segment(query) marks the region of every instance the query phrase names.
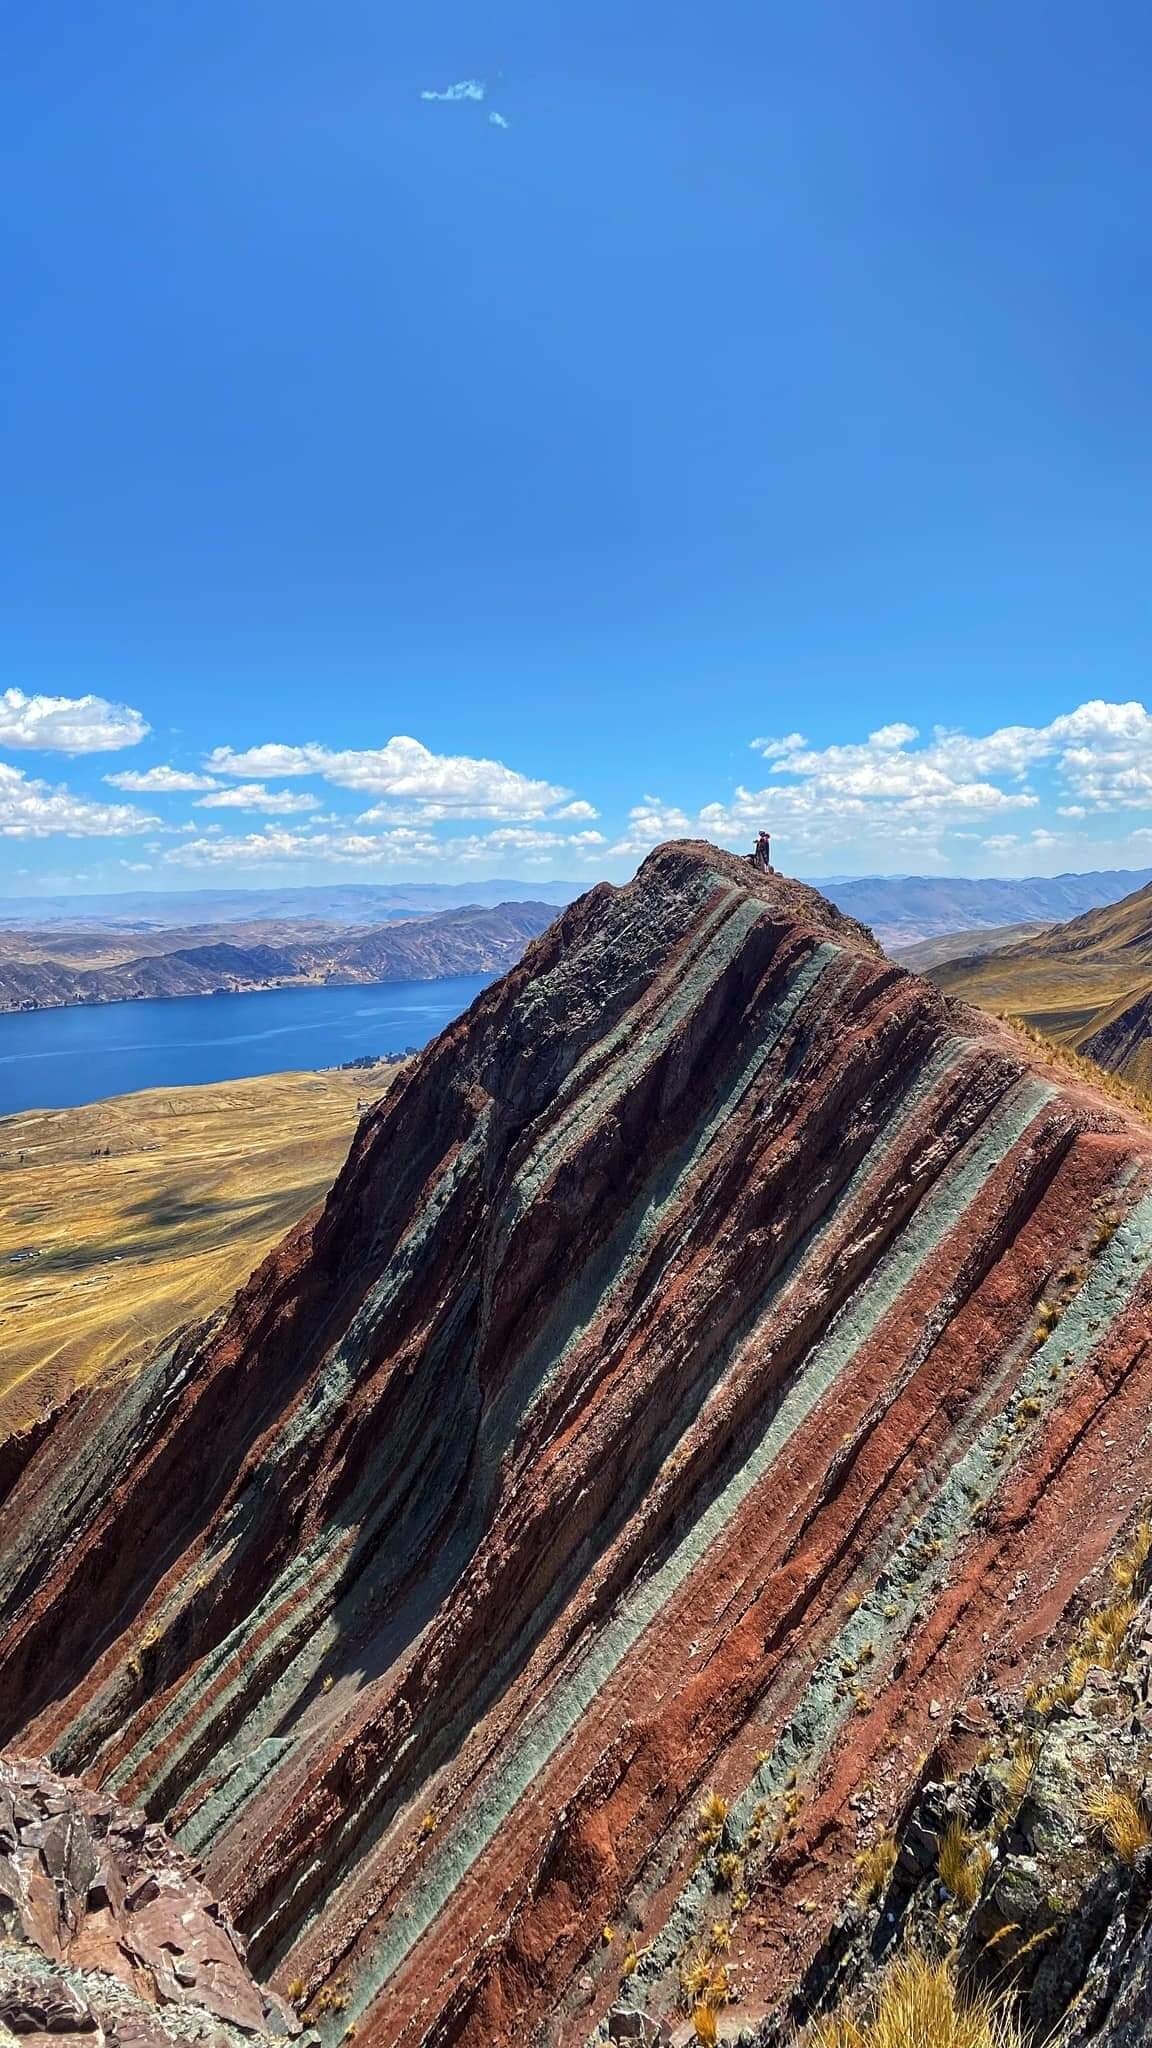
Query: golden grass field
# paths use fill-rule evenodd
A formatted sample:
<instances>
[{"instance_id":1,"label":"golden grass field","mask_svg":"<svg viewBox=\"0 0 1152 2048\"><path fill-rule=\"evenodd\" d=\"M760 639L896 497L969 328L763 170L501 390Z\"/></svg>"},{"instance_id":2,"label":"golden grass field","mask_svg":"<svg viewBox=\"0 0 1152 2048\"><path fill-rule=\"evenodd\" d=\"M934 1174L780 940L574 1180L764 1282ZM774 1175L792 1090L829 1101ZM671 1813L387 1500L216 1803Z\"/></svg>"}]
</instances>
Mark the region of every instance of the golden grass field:
<instances>
[{"instance_id":1,"label":"golden grass field","mask_svg":"<svg viewBox=\"0 0 1152 2048\"><path fill-rule=\"evenodd\" d=\"M138 1363L159 1337L225 1302L274 1243L324 1196L346 1154L358 1119L358 1105L380 1095L399 1069L381 1066L370 1070L293 1073L211 1085L145 1091L73 1109L24 1113L0 1120L0 1436L37 1414L43 1404L115 1363Z\"/></svg>"}]
</instances>

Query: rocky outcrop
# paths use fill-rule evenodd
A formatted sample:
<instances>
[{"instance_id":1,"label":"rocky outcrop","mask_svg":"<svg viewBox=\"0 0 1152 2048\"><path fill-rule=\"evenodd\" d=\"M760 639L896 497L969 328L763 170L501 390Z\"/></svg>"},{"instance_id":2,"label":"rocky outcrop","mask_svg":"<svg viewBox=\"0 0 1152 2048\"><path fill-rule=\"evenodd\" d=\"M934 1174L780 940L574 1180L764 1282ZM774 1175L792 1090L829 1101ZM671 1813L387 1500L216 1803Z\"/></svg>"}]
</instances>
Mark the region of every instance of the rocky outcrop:
<instances>
[{"instance_id":1,"label":"rocky outcrop","mask_svg":"<svg viewBox=\"0 0 1152 2048\"><path fill-rule=\"evenodd\" d=\"M251 990L300 982L352 984L500 973L518 959L527 941L548 926L556 912L552 904L513 902L489 908L475 906L353 932L330 932L271 945L250 938L243 945L224 940L178 947L105 966L84 967L42 958L23 960L6 951L0 958L0 1011Z\"/></svg>"},{"instance_id":2,"label":"rocky outcrop","mask_svg":"<svg viewBox=\"0 0 1152 2048\"><path fill-rule=\"evenodd\" d=\"M885 961L867 933L807 889L699 844L661 848L627 889L599 888L568 908L508 975L417 1060L365 1121L323 1212L285 1241L214 1329L173 1346L130 1384L88 1393L33 1452L0 1517L1 1732L164 1821L233 1913L254 1962L335 2043L350 2025L373 2046L583 2044L624 2004L650 2034L683 2026L683 2002L723 1978L735 2029L758 2027L806 1972L848 1890L861 1837L902 1813L937 1734L972 1703L1051 1673L1151 1484L1152 1133L1124 1107L1031 1062L1024 1040Z\"/></svg>"},{"instance_id":3,"label":"rocky outcrop","mask_svg":"<svg viewBox=\"0 0 1152 2048\"><path fill-rule=\"evenodd\" d=\"M203 2042L211 2048L247 2048L300 2035L301 2025L289 2005L256 1985L245 1965L243 1945L224 1910L204 1887L194 1863L167 1841L164 1829L110 1797L61 1778L33 1760L0 1758L0 2029L44 2041L94 2033L112 2048L166 2048L170 2042Z\"/></svg>"},{"instance_id":4,"label":"rocky outcrop","mask_svg":"<svg viewBox=\"0 0 1152 2048\"><path fill-rule=\"evenodd\" d=\"M864 1846L855 1862L855 1896L838 1913L798 1986L752 2034L757 2048L787 2048L815 2015L852 2013L865 2020L895 1959L910 1951L946 1962L960 2004L984 1996L997 2000L1027 2041L1053 2048L1141 2048L1152 2036L1152 1633L1147 1601L1136 1603L1122 1558L1123 1589L1115 1587L1088 1617L1080 1642L1053 1684L969 1701L923 1758L893 1831L876 1834L867 1798L856 1801ZM1139 1583L1147 1583L1150 1527L1144 1524L1134 1557Z\"/></svg>"}]
</instances>

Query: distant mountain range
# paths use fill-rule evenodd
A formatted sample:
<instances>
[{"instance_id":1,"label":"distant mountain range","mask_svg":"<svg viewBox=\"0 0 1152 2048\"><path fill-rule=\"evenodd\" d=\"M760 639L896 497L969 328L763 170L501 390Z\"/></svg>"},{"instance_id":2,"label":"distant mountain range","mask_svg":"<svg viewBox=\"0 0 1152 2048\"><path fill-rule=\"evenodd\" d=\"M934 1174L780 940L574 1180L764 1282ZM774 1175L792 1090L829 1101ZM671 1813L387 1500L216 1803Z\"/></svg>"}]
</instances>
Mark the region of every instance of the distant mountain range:
<instances>
[{"instance_id":1,"label":"distant mountain range","mask_svg":"<svg viewBox=\"0 0 1152 2048\"><path fill-rule=\"evenodd\" d=\"M1020 1016L1041 1030L1140 1086L1152 1086L1152 887L1146 886L1118 903L1096 909L997 952L953 958L931 970L932 979L947 991L985 1008Z\"/></svg>"},{"instance_id":2,"label":"distant mountain range","mask_svg":"<svg viewBox=\"0 0 1152 2048\"><path fill-rule=\"evenodd\" d=\"M1113 903L1152 882L1152 868L1133 871L1111 871L1018 879L916 876L870 877L813 883L843 911L869 926L886 950L975 928L1064 921L1101 906Z\"/></svg>"},{"instance_id":3,"label":"distant mountain range","mask_svg":"<svg viewBox=\"0 0 1152 2048\"><path fill-rule=\"evenodd\" d=\"M545 884L538 878L532 882L513 879L475 880L459 884L415 883L391 885L342 885L269 889L206 889L194 891L139 891L108 894L0 898L0 927L45 927L53 924L115 926L148 930L190 925L271 920L304 920L351 926L377 924L396 916L429 915L450 909L539 900L542 888L554 906L571 901L587 884L550 880Z\"/></svg>"},{"instance_id":4,"label":"distant mountain range","mask_svg":"<svg viewBox=\"0 0 1152 2048\"><path fill-rule=\"evenodd\" d=\"M474 905L360 930L318 925L282 938L284 926L246 924L242 944L208 934L203 941L93 963L66 954L107 947L105 936L74 932L68 939L27 934L29 957L20 957L18 936L9 935L0 951L0 1010L7 1011L248 990L284 985L371 983L505 972L519 957L527 943L555 920L555 904L519 900L490 907Z\"/></svg>"},{"instance_id":5,"label":"distant mountain range","mask_svg":"<svg viewBox=\"0 0 1152 2048\"><path fill-rule=\"evenodd\" d=\"M59 925L149 931L240 922L317 922L337 926L370 925L462 907L547 899L558 906L575 898L590 882L501 879L459 883L342 884L272 889L209 889L0 899L0 930ZM1152 868L1017 879L919 876L915 875L812 878L812 885L847 913L872 927L883 945L906 944L977 928L1061 921L1128 895L1152 880Z\"/></svg>"}]
</instances>

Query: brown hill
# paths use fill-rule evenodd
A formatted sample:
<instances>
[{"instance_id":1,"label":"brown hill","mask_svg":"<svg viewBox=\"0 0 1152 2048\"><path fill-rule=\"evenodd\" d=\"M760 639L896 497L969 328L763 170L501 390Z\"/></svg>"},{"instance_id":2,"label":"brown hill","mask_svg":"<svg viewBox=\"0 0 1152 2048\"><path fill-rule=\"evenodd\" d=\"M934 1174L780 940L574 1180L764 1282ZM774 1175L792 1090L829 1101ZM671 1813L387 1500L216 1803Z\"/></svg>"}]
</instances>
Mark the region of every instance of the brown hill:
<instances>
[{"instance_id":1,"label":"brown hill","mask_svg":"<svg viewBox=\"0 0 1152 2048\"><path fill-rule=\"evenodd\" d=\"M817 1957L834 1916L918 1796L937 1739L981 1728L980 1702L1063 1673L1064 1649L1152 1489L1152 1131L1113 1101L1031 1061L1020 1037L884 961L868 934L808 889L697 843L656 852L627 889L598 888L570 907L370 1111L323 1211L287 1238L213 1327L167 1350L129 1384L85 1392L29 1452L0 1517L0 1732L170 1824L248 1938L252 1967L302 2003L330 2048L348 2036L377 2048L579 2048L593 2039L682 2040L736 1995L745 2040ZM1118 1655L1138 1608L1126 1593L1092 1637L1096 1659ZM978 1892L988 1870L964 1836L957 1853Z\"/></svg>"},{"instance_id":2,"label":"brown hill","mask_svg":"<svg viewBox=\"0 0 1152 2048\"><path fill-rule=\"evenodd\" d=\"M1021 1017L1041 1031L1141 1086L1152 1080L1152 1042L1149 1038L1149 999L1152 994L1152 889L1149 885L1115 905L1100 908L990 955L959 957L929 969L934 980L947 991L992 1010Z\"/></svg>"},{"instance_id":3,"label":"brown hill","mask_svg":"<svg viewBox=\"0 0 1152 2048\"><path fill-rule=\"evenodd\" d=\"M892 945L876 933L889 956L911 972L926 973L948 961L996 952L1036 936L1049 928L1045 923L1022 923L997 927L957 931L906 945Z\"/></svg>"},{"instance_id":4,"label":"brown hill","mask_svg":"<svg viewBox=\"0 0 1152 2048\"><path fill-rule=\"evenodd\" d=\"M517 901L490 907L474 906L352 931L324 927L267 941L259 926L248 927L243 943L213 935L195 944L158 946L154 939L140 955L122 958L123 940L105 936L97 942L77 933L65 942L51 935L17 934L0 946L0 1011L237 991L307 983L372 983L500 972L513 964L529 939L543 930L555 915L555 905ZM82 964L86 944L105 954L104 964Z\"/></svg>"}]
</instances>

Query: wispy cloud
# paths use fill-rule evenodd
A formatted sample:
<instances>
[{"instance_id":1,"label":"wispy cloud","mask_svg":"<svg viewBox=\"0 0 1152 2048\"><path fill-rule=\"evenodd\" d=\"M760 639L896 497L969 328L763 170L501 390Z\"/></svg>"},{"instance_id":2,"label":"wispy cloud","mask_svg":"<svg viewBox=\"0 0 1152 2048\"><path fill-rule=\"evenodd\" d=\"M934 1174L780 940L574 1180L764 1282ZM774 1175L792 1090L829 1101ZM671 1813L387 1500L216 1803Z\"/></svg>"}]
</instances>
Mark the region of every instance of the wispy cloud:
<instances>
[{"instance_id":1,"label":"wispy cloud","mask_svg":"<svg viewBox=\"0 0 1152 2048\"><path fill-rule=\"evenodd\" d=\"M123 771L105 776L104 781L123 790L141 793L173 793L215 789L217 785L213 777L191 771L179 770L167 764L161 764L142 771Z\"/></svg>"},{"instance_id":2,"label":"wispy cloud","mask_svg":"<svg viewBox=\"0 0 1152 2048\"><path fill-rule=\"evenodd\" d=\"M423 89L420 96L423 101L445 103L467 102L480 103L486 99L488 91L488 82L478 79L466 79L457 82L442 90ZM492 109L487 115L487 123L499 129L507 129L510 125L504 114Z\"/></svg>"},{"instance_id":3,"label":"wispy cloud","mask_svg":"<svg viewBox=\"0 0 1152 2048\"><path fill-rule=\"evenodd\" d=\"M484 81L473 79L467 79L453 84L441 91L424 89L420 94L421 100L437 102L482 101L486 95L487 87Z\"/></svg>"},{"instance_id":4,"label":"wispy cloud","mask_svg":"<svg viewBox=\"0 0 1152 2048\"><path fill-rule=\"evenodd\" d=\"M218 790L197 800L197 808L215 808L262 812L270 815L308 812L320 809L320 800L313 795L283 791L271 792L261 783L252 782Z\"/></svg>"}]
</instances>

